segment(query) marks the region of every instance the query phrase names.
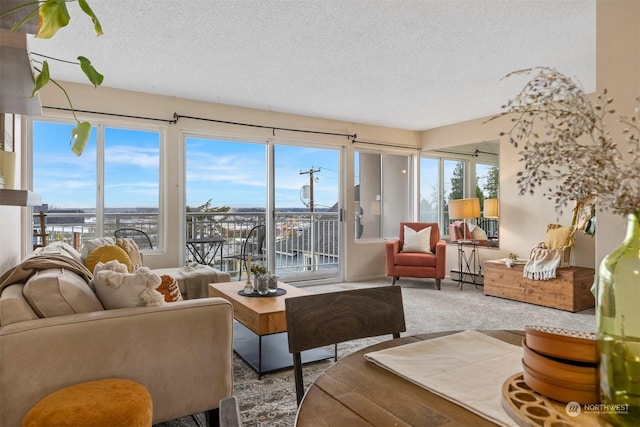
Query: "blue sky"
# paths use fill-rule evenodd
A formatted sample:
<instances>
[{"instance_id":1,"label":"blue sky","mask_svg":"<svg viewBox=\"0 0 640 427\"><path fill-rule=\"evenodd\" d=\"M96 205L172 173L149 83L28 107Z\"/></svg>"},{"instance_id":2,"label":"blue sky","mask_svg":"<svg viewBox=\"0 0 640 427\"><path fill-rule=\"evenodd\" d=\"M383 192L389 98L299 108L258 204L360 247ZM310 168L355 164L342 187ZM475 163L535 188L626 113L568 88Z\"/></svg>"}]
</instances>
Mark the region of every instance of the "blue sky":
<instances>
[{"instance_id":1,"label":"blue sky","mask_svg":"<svg viewBox=\"0 0 640 427\"><path fill-rule=\"evenodd\" d=\"M211 198L213 206L249 207L264 206L266 195L266 146L261 143L237 142L197 138L186 138L187 154L186 160L187 200L188 206L199 206ZM320 172L314 173L314 191L316 207L330 207L338 201L339 158L337 150L322 149L283 145L275 145L275 192L276 208L289 207L305 207L300 197L302 185L309 185L309 175L299 172L320 169Z\"/></svg>"},{"instance_id":2,"label":"blue sky","mask_svg":"<svg viewBox=\"0 0 640 427\"><path fill-rule=\"evenodd\" d=\"M212 206L251 207L264 207L266 195L266 146L262 143L247 143L198 138L186 138L186 164L187 206L199 206L212 199ZM70 132L74 125L45 122L34 122L34 189L51 208L94 208L96 204L96 151L97 131L93 129L90 140L82 156L76 157L69 149ZM127 130L106 127L105 132L105 207L158 207L159 145L159 133L139 130ZM276 207L306 207L300 197L302 185L309 184L309 175L300 175L301 170L320 169L314 176L316 180L314 185L315 203L318 208L331 206L338 200L339 162L338 151L285 145L275 145Z\"/></svg>"}]
</instances>

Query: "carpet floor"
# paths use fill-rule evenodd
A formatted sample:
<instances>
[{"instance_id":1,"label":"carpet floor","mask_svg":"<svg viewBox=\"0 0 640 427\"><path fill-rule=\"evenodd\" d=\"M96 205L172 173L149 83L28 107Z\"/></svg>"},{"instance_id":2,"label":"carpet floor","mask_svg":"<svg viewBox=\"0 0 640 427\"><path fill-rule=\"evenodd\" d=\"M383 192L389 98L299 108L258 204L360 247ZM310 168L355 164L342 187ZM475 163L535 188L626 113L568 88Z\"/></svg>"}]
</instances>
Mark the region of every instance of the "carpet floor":
<instances>
[{"instance_id":1,"label":"carpet floor","mask_svg":"<svg viewBox=\"0 0 640 427\"><path fill-rule=\"evenodd\" d=\"M573 313L484 295L483 288L465 284L461 290L454 281L444 280L440 291L436 290L434 281L426 279L402 279L397 283L403 287L403 300L407 330L402 336L450 330L481 329L510 329L521 330L527 325L550 326L582 331L595 331L595 308ZM234 354L234 394L238 399L244 427L276 427L293 426L296 412L295 387L291 368L263 375L261 381L249 366ZM374 281L311 286L304 289L311 293L317 293L390 285L389 278ZM198 427L206 425L202 413L159 424L153 427ZM342 343L338 347L338 358L359 349L390 337L379 337ZM319 375L333 364L333 359L309 364L304 366L305 385L309 385Z\"/></svg>"}]
</instances>

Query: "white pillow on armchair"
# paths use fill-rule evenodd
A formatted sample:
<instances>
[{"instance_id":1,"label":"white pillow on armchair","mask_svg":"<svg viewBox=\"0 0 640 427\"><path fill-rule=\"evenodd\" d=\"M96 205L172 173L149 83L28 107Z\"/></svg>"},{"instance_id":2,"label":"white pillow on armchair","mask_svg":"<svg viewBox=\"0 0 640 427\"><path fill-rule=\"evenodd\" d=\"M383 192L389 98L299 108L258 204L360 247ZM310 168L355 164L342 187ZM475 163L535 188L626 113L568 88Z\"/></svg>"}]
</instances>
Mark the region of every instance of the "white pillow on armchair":
<instances>
[{"instance_id":1,"label":"white pillow on armchair","mask_svg":"<svg viewBox=\"0 0 640 427\"><path fill-rule=\"evenodd\" d=\"M405 225L404 228L404 240L402 250L401 252L432 253L430 241L431 239L431 227L426 227L419 231L416 231Z\"/></svg>"}]
</instances>

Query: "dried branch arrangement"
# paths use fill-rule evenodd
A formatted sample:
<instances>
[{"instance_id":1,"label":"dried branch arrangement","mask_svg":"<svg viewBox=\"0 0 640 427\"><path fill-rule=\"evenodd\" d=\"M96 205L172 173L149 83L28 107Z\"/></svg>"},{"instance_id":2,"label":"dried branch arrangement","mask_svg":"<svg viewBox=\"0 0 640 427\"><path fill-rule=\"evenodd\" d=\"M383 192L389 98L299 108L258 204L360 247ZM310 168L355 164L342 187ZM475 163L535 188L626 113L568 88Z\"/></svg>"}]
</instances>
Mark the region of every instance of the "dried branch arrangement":
<instances>
[{"instance_id":1,"label":"dried branch arrangement","mask_svg":"<svg viewBox=\"0 0 640 427\"><path fill-rule=\"evenodd\" d=\"M489 120L510 114L513 127L500 135L507 135L512 145L521 148L520 159L524 164L524 170L518 173L517 183L521 194L532 193L546 183L554 186L545 190L544 195L555 202L556 208L560 210L569 203L590 196L597 196L599 208L623 215L640 213L640 129L638 125L640 109L636 108L633 117L622 116L618 119L624 126L625 141L618 145L608 131L605 120L615 114L612 104L614 100L607 96L606 90L598 96L594 105L581 87L570 78L551 68L542 67L516 71L506 76L529 74L534 75L518 95L502 107L505 111ZM626 149L631 156L623 157L621 149Z\"/></svg>"}]
</instances>

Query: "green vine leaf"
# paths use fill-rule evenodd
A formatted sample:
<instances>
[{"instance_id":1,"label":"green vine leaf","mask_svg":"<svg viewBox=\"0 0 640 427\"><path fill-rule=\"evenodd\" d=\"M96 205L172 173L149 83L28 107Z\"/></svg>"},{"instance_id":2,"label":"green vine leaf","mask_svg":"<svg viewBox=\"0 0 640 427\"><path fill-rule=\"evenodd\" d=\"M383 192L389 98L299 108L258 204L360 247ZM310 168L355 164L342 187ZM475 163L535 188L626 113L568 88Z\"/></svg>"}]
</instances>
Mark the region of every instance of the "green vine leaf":
<instances>
[{"instance_id":1,"label":"green vine leaf","mask_svg":"<svg viewBox=\"0 0 640 427\"><path fill-rule=\"evenodd\" d=\"M79 60L81 69L87 77L90 82L96 87L102 84L104 76L97 71L92 65L89 59L83 56L79 56L77 59Z\"/></svg>"},{"instance_id":2,"label":"green vine leaf","mask_svg":"<svg viewBox=\"0 0 640 427\"><path fill-rule=\"evenodd\" d=\"M85 0L78 0L79 5L84 12L89 16L90 16L93 22L95 31L98 36L102 35L103 33L101 25L97 17L90 7L87 1Z\"/></svg>"},{"instance_id":3,"label":"green vine leaf","mask_svg":"<svg viewBox=\"0 0 640 427\"><path fill-rule=\"evenodd\" d=\"M80 156L85 148L89 138L91 130L91 123L84 121L86 122L79 122L77 126L71 130L71 148L72 152L78 156Z\"/></svg>"},{"instance_id":4,"label":"green vine leaf","mask_svg":"<svg viewBox=\"0 0 640 427\"><path fill-rule=\"evenodd\" d=\"M42 65L42 70L40 70L39 74L35 77L35 81L33 90L31 96L32 99L40 89L49 83L50 79L49 67L47 61L44 61Z\"/></svg>"},{"instance_id":5,"label":"green vine leaf","mask_svg":"<svg viewBox=\"0 0 640 427\"><path fill-rule=\"evenodd\" d=\"M39 8L38 31L36 35L37 38L43 38L47 39L53 37L59 29L69 24L70 16L66 7L66 0L46 0Z\"/></svg>"}]
</instances>

